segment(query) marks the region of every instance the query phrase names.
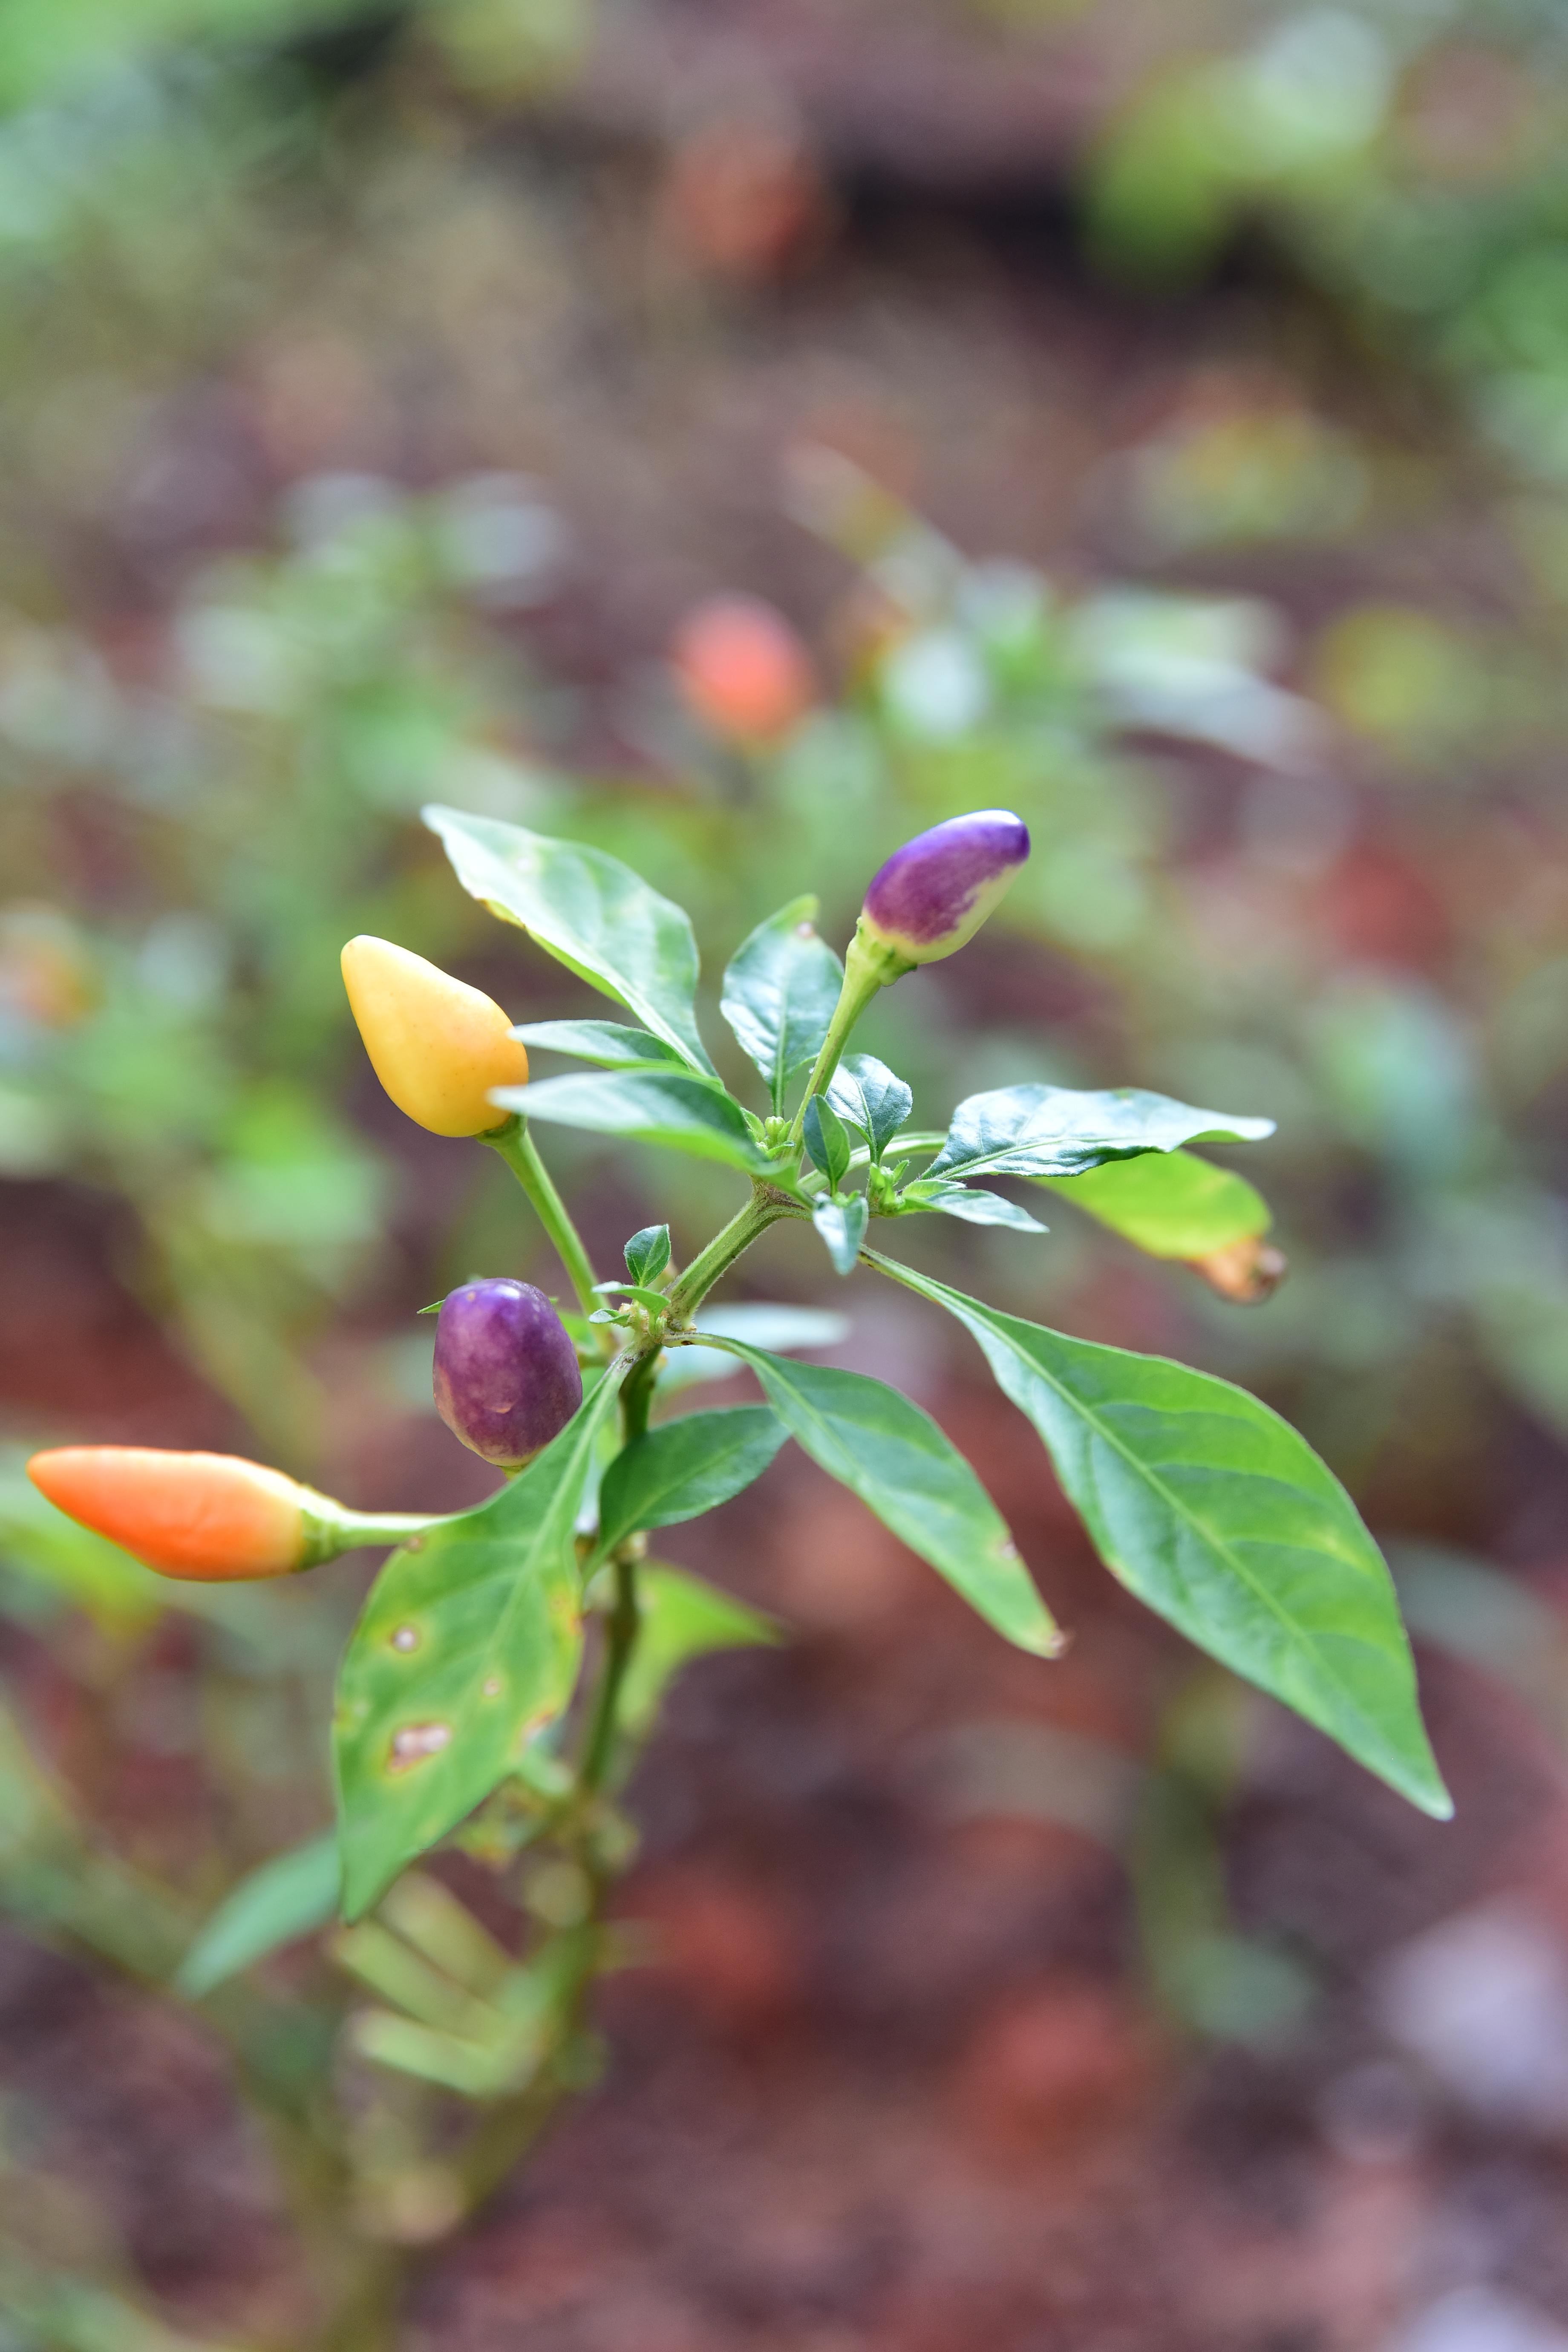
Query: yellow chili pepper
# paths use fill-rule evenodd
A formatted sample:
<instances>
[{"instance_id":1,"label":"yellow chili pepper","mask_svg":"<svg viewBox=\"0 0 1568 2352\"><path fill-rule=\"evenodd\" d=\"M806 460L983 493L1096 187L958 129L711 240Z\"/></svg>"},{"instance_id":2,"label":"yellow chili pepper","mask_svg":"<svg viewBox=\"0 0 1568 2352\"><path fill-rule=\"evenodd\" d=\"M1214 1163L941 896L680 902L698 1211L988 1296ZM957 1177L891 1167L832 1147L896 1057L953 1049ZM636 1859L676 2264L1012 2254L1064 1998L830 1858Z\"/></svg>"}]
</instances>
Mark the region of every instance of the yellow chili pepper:
<instances>
[{"instance_id":1,"label":"yellow chili pepper","mask_svg":"<svg viewBox=\"0 0 1568 2352\"><path fill-rule=\"evenodd\" d=\"M505 1124L508 1115L488 1099L491 1088L528 1082L526 1048L511 1035L510 1017L488 996L409 950L371 935L352 939L342 950L342 969L351 1007L374 1070L389 1097L406 1115L431 1132L453 1138L488 1133Z\"/></svg>"}]
</instances>

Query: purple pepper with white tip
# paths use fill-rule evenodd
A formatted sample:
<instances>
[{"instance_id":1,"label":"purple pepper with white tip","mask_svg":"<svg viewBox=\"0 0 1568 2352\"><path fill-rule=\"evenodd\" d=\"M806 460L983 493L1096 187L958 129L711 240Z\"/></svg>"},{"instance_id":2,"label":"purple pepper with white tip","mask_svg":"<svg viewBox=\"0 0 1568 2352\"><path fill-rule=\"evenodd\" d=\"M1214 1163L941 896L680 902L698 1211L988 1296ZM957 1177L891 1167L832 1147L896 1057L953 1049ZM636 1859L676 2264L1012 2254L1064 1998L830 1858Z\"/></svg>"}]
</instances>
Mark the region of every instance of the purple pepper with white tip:
<instances>
[{"instance_id":1,"label":"purple pepper with white tip","mask_svg":"<svg viewBox=\"0 0 1568 2352\"><path fill-rule=\"evenodd\" d=\"M567 1424L583 1401L583 1382L574 1345L548 1297L533 1286L510 1278L492 1278L461 1286L442 1301L437 1328L433 1373L434 1399L443 1422L466 1446L500 1468L517 1469L529 1461Z\"/></svg>"},{"instance_id":2,"label":"purple pepper with white tip","mask_svg":"<svg viewBox=\"0 0 1568 2352\"><path fill-rule=\"evenodd\" d=\"M942 960L967 943L997 904L1030 853L1030 835L1021 817L1004 810L984 810L953 817L921 834L894 852L874 877L866 894L860 925L862 937L891 952L907 967Z\"/></svg>"}]
</instances>

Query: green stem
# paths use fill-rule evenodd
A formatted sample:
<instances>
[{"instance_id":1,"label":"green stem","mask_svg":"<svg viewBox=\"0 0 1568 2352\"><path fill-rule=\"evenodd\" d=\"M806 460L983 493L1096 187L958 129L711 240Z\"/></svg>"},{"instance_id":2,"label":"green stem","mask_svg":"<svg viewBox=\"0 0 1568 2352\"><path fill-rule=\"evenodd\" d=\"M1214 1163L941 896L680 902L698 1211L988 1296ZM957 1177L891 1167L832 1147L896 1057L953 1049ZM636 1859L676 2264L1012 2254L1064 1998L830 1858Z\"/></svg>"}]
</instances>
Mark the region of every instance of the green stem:
<instances>
[{"instance_id":1,"label":"green stem","mask_svg":"<svg viewBox=\"0 0 1568 2352\"><path fill-rule=\"evenodd\" d=\"M690 1263L670 1293L670 1320L677 1324L687 1321L720 1277L765 1229L782 1218L805 1214L798 1203L760 1181L753 1185L752 1197Z\"/></svg>"},{"instance_id":2,"label":"green stem","mask_svg":"<svg viewBox=\"0 0 1568 2352\"><path fill-rule=\"evenodd\" d=\"M637 1567L626 1546L617 1546L612 1559L616 1598L606 1620L605 1657L592 1719L578 1776L581 1788L589 1796L596 1795L603 1786L614 1757L617 1728L617 1710L621 1692L640 1630L641 1615L637 1586Z\"/></svg>"},{"instance_id":3,"label":"green stem","mask_svg":"<svg viewBox=\"0 0 1568 2352\"><path fill-rule=\"evenodd\" d=\"M574 1224L541 1158L522 1117L514 1114L502 1128L478 1139L495 1150L511 1171L534 1208L562 1261L584 1312L591 1316L603 1303L594 1287L595 1278L592 1263ZM595 1327L602 1352L607 1357L615 1352L616 1342L607 1327Z\"/></svg>"},{"instance_id":4,"label":"green stem","mask_svg":"<svg viewBox=\"0 0 1568 2352\"><path fill-rule=\"evenodd\" d=\"M868 940L858 927L846 954L844 978L839 999L791 1129L791 1142L798 1146L803 1136L805 1110L812 1098L824 1090L835 1072L853 1025L879 990L914 967L883 943Z\"/></svg>"}]
</instances>

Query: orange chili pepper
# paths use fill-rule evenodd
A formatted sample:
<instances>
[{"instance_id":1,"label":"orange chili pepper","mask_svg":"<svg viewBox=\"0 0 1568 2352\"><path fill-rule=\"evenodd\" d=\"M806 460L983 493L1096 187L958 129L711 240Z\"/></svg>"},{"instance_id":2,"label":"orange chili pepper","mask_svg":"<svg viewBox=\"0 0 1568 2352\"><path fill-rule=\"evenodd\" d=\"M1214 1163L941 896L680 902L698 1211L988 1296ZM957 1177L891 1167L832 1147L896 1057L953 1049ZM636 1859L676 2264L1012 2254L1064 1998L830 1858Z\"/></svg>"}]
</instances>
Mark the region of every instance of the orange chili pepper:
<instances>
[{"instance_id":1,"label":"orange chili pepper","mask_svg":"<svg viewBox=\"0 0 1568 2352\"><path fill-rule=\"evenodd\" d=\"M65 1447L40 1452L27 1463L28 1475L40 1492L67 1516L118 1544L152 1569L172 1578L218 1582L288 1575L342 1548L327 1535L338 1507L276 1470L240 1458L212 1454L110 1445Z\"/></svg>"}]
</instances>

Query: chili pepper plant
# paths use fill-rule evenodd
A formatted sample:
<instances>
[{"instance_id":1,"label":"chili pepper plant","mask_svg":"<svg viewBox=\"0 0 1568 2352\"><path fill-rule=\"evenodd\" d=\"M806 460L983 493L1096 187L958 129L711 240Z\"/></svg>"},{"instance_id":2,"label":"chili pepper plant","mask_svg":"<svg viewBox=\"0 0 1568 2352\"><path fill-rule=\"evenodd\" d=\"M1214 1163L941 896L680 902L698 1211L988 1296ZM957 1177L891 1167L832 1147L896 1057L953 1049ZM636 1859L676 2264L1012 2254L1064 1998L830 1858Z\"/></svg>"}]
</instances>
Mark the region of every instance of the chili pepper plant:
<instances>
[{"instance_id":1,"label":"chili pepper plant","mask_svg":"<svg viewBox=\"0 0 1568 2352\"><path fill-rule=\"evenodd\" d=\"M60 1447L34 1458L34 1481L65 1511L169 1576L215 1581L293 1574L362 1545L395 1541L341 1661L334 1728L337 1836L276 1858L237 1889L184 1957L179 1982L195 1998L339 1910L336 1958L376 1999L353 2020L354 2046L377 2066L461 2094L479 2109L466 2142L440 2157L454 2222L502 2177L562 2095L593 2079L588 2000L595 1977L627 1956L605 1902L636 1841L619 1798L672 1675L701 1651L780 1638L775 1624L650 1552L660 1530L724 1506L794 1441L1047 1674L1065 1638L977 1475L930 1415L883 1381L788 1352L827 1328L802 1312L725 1304L721 1286L761 1234L786 1221L814 1229L829 1284L863 1266L961 1325L1018 1414L1017 1438L1062 1485L1110 1574L1210 1656L1288 1705L1428 1815L1452 1811L1422 1727L1411 1655L1385 1563L1343 1487L1298 1433L1258 1398L1195 1368L1054 1331L916 1270L898 1252L900 1224L935 1214L1049 1240L1022 1200L1069 1199L1141 1246L1223 1269L1233 1295L1266 1291L1278 1271L1257 1191L1189 1146L1263 1141L1272 1123L1131 1088L1084 1092L1037 1082L978 1092L927 1129L902 1078L851 1040L879 992L964 947L1031 853L1024 822L994 809L952 818L897 848L872 879L842 963L797 897L741 942L722 978L721 1012L761 1080L752 1101L724 1085L697 1024L698 951L688 915L606 852L440 806L426 812L466 890L615 1003L619 1017L514 1024L494 1002L394 943L362 937L343 950L344 982L367 1051L391 1098L428 1129L499 1153L551 1240L572 1295L559 1302L505 1272L467 1282L436 1306L435 1400L454 1435L506 1475L489 1500L450 1517L359 1514L256 1463L141 1449ZM664 1222L629 1235L620 1269L594 1264L538 1142L558 1125L697 1156L734 1173L734 1214L682 1265ZM419 1862L447 1843L525 1884L530 1945L507 1952ZM694 1381L747 1369L762 1402L664 1413ZM530 1051L576 1062L562 1075L532 1076Z\"/></svg>"}]
</instances>

